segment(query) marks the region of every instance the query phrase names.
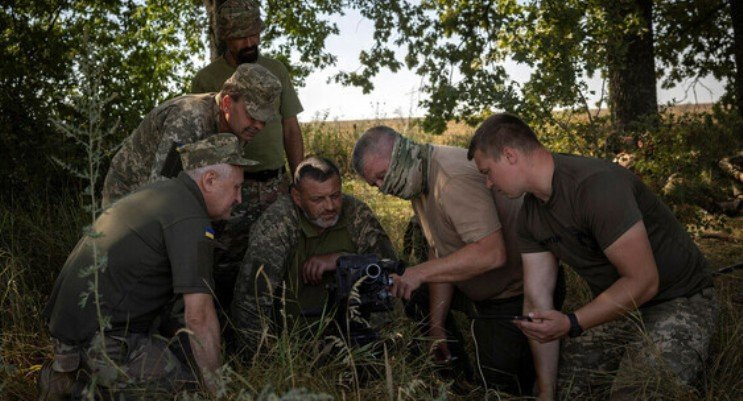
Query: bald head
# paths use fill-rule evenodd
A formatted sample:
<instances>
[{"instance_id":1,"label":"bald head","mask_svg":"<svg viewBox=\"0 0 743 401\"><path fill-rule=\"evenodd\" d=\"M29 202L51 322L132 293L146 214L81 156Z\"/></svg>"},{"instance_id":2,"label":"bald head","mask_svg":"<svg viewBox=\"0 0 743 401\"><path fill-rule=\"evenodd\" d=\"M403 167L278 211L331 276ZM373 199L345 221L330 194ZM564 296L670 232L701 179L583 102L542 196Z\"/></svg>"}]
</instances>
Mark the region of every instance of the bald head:
<instances>
[{"instance_id":1,"label":"bald head","mask_svg":"<svg viewBox=\"0 0 743 401\"><path fill-rule=\"evenodd\" d=\"M365 164L372 159L382 159L387 160L387 165L393 149L395 141L400 134L393 129L387 126L380 125L367 129L357 141L354 148L352 158L352 164L355 171L364 178L364 170Z\"/></svg>"}]
</instances>

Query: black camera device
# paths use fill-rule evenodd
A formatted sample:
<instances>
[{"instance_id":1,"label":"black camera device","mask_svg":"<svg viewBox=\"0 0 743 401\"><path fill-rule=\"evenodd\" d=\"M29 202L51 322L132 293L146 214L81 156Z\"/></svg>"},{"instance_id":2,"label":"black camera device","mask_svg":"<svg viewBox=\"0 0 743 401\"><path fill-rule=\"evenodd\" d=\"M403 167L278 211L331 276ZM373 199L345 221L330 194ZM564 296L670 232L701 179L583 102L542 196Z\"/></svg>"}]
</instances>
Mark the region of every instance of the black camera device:
<instances>
[{"instance_id":1,"label":"black camera device","mask_svg":"<svg viewBox=\"0 0 743 401\"><path fill-rule=\"evenodd\" d=\"M405 267L403 262L390 259L381 259L372 253L363 255L344 255L337 259L336 282L327 285L331 302L337 306L336 318L342 328L346 328L348 339L354 345L366 345L376 340L378 336L372 329L361 323L349 318L350 314L349 308L356 308L356 312L361 318L366 319L374 312L391 311L394 305L389 288L393 282L391 274L403 275Z\"/></svg>"}]
</instances>

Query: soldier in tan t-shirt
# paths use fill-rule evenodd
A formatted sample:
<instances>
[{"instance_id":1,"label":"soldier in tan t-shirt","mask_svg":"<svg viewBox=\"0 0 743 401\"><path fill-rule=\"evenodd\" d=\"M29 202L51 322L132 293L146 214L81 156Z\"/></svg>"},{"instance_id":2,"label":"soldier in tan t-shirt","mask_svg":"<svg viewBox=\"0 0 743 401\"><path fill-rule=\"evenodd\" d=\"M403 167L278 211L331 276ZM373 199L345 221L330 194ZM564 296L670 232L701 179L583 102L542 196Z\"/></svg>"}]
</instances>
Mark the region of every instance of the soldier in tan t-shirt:
<instances>
[{"instance_id":1,"label":"soldier in tan t-shirt","mask_svg":"<svg viewBox=\"0 0 743 401\"><path fill-rule=\"evenodd\" d=\"M392 290L395 296L411 299L411 293L424 283L428 284L429 300L424 312L430 312L430 335L437 339L446 339L445 322L453 298L462 298L472 303L481 319L476 319L474 329L482 375L486 385L515 394L528 394L533 386L534 372L527 340L511 322L510 318L521 313L523 301L522 272L517 244L515 223L521 204L521 199L514 200L494 193L486 187L484 180L473 162L467 160L466 149L415 143L386 126L370 128L357 142L353 156L354 169L371 185L377 186L382 192L410 200L431 251L430 260L407 269L404 275L396 278ZM446 342L440 342L439 351L447 359L450 351ZM416 290L415 299L422 293Z\"/></svg>"}]
</instances>

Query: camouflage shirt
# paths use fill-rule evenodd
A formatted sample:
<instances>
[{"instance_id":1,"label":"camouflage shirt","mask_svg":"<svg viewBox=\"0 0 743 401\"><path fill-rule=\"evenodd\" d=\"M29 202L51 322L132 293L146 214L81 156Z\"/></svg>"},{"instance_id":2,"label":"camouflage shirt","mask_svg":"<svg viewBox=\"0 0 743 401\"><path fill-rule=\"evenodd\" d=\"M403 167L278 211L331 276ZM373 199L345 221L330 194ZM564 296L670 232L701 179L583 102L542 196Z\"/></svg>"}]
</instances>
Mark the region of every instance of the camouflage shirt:
<instances>
[{"instance_id":1,"label":"camouflage shirt","mask_svg":"<svg viewBox=\"0 0 743 401\"><path fill-rule=\"evenodd\" d=\"M232 307L232 318L244 347L252 352L256 349L255 341L257 334L261 332L262 321L273 319L275 300L282 295L282 288L287 280L287 274L294 259L296 251L305 234L301 226L301 212L294 204L289 195L284 195L268 208L251 228L249 244L237 279ZM395 258L395 251L386 233L368 206L354 197L344 194L341 216L337 224L344 224L357 254L373 253L383 258Z\"/></svg>"},{"instance_id":2,"label":"camouflage shirt","mask_svg":"<svg viewBox=\"0 0 743 401\"><path fill-rule=\"evenodd\" d=\"M103 190L103 205L107 205L147 183L175 176L181 170L179 157L175 149L175 145L195 142L218 132L219 110L214 93L181 96L167 101L150 112L132 134L124 140L122 147L112 159L111 166L105 178Z\"/></svg>"}]
</instances>

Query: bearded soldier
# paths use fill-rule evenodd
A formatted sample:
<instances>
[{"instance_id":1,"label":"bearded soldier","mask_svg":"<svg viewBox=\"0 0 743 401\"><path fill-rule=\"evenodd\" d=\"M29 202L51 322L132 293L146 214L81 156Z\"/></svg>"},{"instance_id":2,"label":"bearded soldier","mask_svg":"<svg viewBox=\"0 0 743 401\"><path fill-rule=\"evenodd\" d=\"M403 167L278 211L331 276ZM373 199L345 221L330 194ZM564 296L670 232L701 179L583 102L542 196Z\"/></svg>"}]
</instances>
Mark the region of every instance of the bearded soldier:
<instances>
[{"instance_id":1,"label":"bearded soldier","mask_svg":"<svg viewBox=\"0 0 743 401\"><path fill-rule=\"evenodd\" d=\"M291 194L282 196L262 214L251 230L250 240L236 285L232 314L243 348L249 352L254 352L264 323L275 324L281 297L285 294L287 317L292 322L300 318L319 315L326 306L328 295L324 285L332 281L338 258L343 254L375 254L380 258L395 258L395 253L389 238L368 206L354 197L341 193L341 179L339 169L328 159L311 157L300 163L295 173Z\"/></svg>"}]
</instances>

